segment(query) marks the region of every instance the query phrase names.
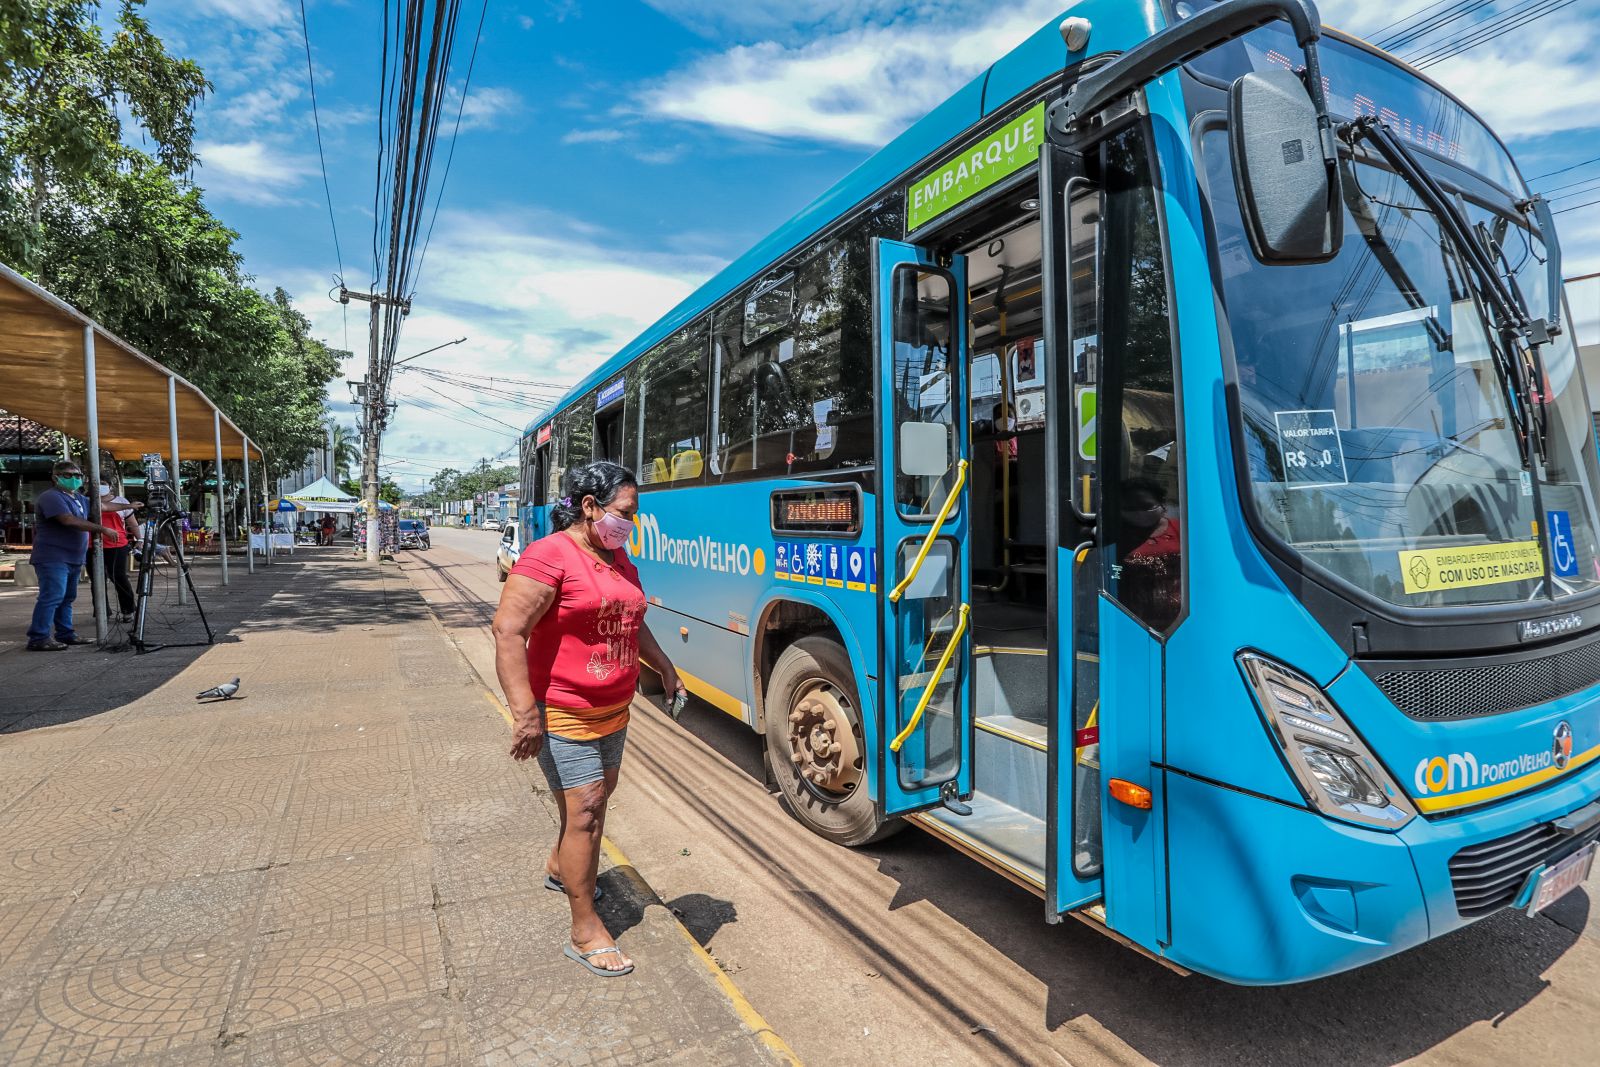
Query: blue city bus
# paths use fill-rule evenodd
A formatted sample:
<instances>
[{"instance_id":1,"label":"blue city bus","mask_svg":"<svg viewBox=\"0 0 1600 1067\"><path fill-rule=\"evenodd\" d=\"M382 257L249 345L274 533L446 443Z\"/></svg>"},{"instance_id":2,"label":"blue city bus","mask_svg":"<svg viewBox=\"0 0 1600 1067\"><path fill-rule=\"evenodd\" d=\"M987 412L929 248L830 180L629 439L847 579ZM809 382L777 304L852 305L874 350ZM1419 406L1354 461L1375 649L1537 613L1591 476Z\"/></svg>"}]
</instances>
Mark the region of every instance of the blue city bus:
<instances>
[{"instance_id":1,"label":"blue city bus","mask_svg":"<svg viewBox=\"0 0 1600 1067\"><path fill-rule=\"evenodd\" d=\"M1600 833L1600 479L1583 377L1561 312L1560 259L1549 214L1493 131L1434 82L1361 41L1323 29L1310 0L1085 0L1018 46L683 302L528 426L522 448L523 535L542 537L565 468L604 457L638 472L642 505L629 550L642 572L652 623L693 694L764 735L771 788L804 827L849 847L913 822L1040 896L1049 923L1070 915L1171 966L1250 985L1302 981L1366 964L1510 907L1535 913L1586 877Z\"/></svg>"}]
</instances>

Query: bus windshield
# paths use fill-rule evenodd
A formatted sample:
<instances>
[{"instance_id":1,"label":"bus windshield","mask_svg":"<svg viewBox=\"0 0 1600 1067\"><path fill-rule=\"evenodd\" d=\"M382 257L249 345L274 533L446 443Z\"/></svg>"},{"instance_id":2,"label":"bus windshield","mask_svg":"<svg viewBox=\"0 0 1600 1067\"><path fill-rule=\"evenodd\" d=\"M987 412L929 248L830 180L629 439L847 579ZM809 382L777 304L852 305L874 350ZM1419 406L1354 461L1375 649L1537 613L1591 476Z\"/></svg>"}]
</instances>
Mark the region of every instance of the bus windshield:
<instances>
[{"instance_id":1,"label":"bus windshield","mask_svg":"<svg viewBox=\"0 0 1600 1067\"><path fill-rule=\"evenodd\" d=\"M1569 596L1600 585L1594 432L1570 330L1541 348L1549 436L1541 475L1529 475L1521 458L1510 403L1498 377L1489 339L1492 321L1476 296L1462 257L1406 183L1372 156L1354 152L1343 160L1344 244L1334 260L1315 266L1264 266L1254 258L1240 221L1225 128L1214 121L1200 135L1227 331L1237 375L1241 462L1249 480L1246 497L1264 528L1316 569L1363 593L1403 607L1486 604ZM1466 217L1495 235L1529 307L1543 310L1548 301L1544 246L1500 187L1513 169L1508 158L1490 167L1492 184L1463 175L1418 144L1416 154L1448 189L1472 188ZM1430 93L1450 102L1421 81L1413 81L1411 99ZM1362 53L1362 61L1387 67L1388 80L1402 72ZM1329 52L1355 50L1328 40Z\"/></svg>"}]
</instances>

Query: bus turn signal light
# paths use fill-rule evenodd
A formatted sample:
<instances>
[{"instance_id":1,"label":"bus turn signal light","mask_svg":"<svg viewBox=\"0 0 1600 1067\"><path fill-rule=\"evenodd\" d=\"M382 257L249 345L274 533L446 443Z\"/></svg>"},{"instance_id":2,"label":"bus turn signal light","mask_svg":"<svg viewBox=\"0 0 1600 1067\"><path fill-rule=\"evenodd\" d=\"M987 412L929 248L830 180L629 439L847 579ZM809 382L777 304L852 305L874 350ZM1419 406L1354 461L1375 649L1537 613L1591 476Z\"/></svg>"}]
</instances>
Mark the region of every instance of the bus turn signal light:
<instances>
[{"instance_id":1,"label":"bus turn signal light","mask_svg":"<svg viewBox=\"0 0 1600 1067\"><path fill-rule=\"evenodd\" d=\"M1149 789L1121 779L1113 778L1109 781L1110 794L1113 798L1131 807L1143 810L1150 810L1152 806L1152 795Z\"/></svg>"}]
</instances>

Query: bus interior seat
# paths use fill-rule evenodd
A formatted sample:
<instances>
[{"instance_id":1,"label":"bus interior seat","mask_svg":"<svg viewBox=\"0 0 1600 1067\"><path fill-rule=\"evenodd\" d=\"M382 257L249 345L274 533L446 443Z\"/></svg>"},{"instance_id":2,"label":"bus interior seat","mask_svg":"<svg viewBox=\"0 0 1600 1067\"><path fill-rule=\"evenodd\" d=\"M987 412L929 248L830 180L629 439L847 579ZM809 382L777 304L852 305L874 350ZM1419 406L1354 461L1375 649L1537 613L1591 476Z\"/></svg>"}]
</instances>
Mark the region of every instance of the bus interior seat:
<instances>
[{"instance_id":1,"label":"bus interior seat","mask_svg":"<svg viewBox=\"0 0 1600 1067\"><path fill-rule=\"evenodd\" d=\"M696 479L701 475L703 464L701 453L697 450L687 450L673 455L671 477L672 481Z\"/></svg>"},{"instance_id":2,"label":"bus interior seat","mask_svg":"<svg viewBox=\"0 0 1600 1067\"><path fill-rule=\"evenodd\" d=\"M651 460L649 484L658 484L668 481L668 474L666 462L660 456Z\"/></svg>"}]
</instances>

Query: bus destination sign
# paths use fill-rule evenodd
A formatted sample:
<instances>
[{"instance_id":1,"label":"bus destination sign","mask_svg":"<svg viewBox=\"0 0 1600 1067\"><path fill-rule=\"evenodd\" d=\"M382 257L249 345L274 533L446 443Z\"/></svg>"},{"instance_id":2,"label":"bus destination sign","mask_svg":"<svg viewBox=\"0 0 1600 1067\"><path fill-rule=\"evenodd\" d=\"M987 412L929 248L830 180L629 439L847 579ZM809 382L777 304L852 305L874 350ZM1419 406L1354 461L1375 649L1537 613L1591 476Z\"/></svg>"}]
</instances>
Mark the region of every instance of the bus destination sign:
<instances>
[{"instance_id":1,"label":"bus destination sign","mask_svg":"<svg viewBox=\"0 0 1600 1067\"><path fill-rule=\"evenodd\" d=\"M1036 160L1045 132L1045 105L1042 101L1008 123L968 146L958 154L913 181L907 191L907 231L914 231Z\"/></svg>"}]
</instances>

